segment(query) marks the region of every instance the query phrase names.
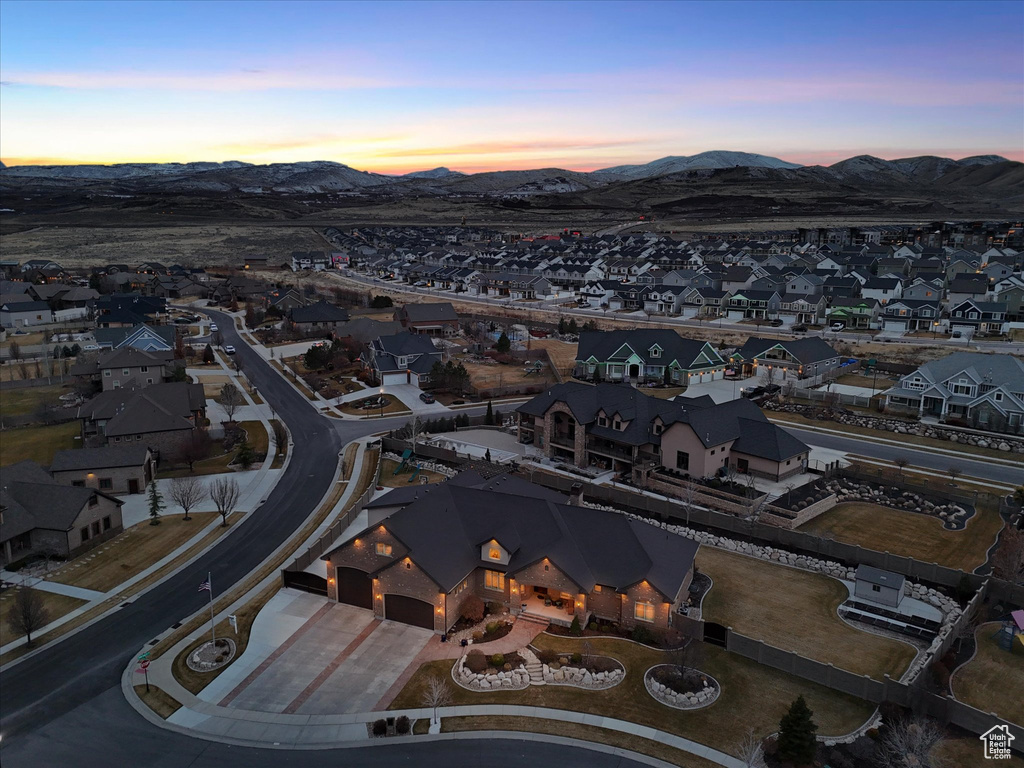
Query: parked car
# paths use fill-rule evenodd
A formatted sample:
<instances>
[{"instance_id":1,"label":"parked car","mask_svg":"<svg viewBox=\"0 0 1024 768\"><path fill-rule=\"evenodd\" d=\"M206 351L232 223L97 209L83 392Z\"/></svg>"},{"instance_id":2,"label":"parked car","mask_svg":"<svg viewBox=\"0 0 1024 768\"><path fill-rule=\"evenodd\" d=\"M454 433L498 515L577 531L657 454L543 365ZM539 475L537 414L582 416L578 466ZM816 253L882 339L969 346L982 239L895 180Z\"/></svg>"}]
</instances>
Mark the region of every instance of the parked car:
<instances>
[{"instance_id":1,"label":"parked car","mask_svg":"<svg viewBox=\"0 0 1024 768\"><path fill-rule=\"evenodd\" d=\"M807 326L802 324L799 324L792 326L791 331L795 332L802 333L807 331Z\"/></svg>"},{"instance_id":2,"label":"parked car","mask_svg":"<svg viewBox=\"0 0 1024 768\"><path fill-rule=\"evenodd\" d=\"M423 402L428 404L436 402L434 396L427 392L423 392L419 395L419 399Z\"/></svg>"},{"instance_id":3,"label":"parked car","mask_svg":"<svg viewBox=\"0 0 1024 768\"><path fill-rule=\"evenodd\" d=\"M229 355L232 355L236 353L236 348L232 345L226 345L224 348L225 353Z\"/></svg>"},{"instance_id":4,"label":"parked car","mask_svg":"<svg viewBox=\"0 0 1024 768\"><path fill-rule=\"evenodd\" d=\"M82 350L88 352L93 351L97 351L101 348L96 344L88 344L81 348Z\"/></svg>"},{"instance_id":5,"label":"parked car","mask_svg":"<svg viewBox=\"0 0 1024 768\"><path fill-rule=\"evenodd\" d=\"M845 329L845 323L834 323L829 327L833 332L837 332L841 331Z\"/></svg>"},{"instance_id":6,"label":"parked car","mask_svg":"<svg viewBox=\"0 0 1024 768\"><path fill-rule=\"evenodd\" d=\"M773 319L769 320L767 324L772 327L779 327L783 325L783 321L777 317Z\"/></svg>"},{"instance_id":7,"label":"parked car","mask_svg":"<svg viewBox=\"0 0 1024 768\"><path fill-rule=\"evenodd\" d=\"M210 333L214 333L218 331L218 327L215 323L210 325Z\"/></svg>"}]
</instances>

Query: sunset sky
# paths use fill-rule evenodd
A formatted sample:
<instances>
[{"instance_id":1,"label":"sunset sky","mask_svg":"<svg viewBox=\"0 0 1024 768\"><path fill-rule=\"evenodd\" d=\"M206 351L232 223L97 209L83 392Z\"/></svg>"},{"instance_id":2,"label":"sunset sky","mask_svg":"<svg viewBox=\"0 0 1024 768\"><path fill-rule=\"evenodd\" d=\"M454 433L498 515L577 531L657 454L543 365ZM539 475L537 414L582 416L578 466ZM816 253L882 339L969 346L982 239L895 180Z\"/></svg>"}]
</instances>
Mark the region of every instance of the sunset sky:
<instances>
[{"instance_id":1,"label":"sunset sky","mask_svg":"<svg viewBox=\"0 0 1024 768\"><path fill-rule=\"evenodd\" d=\"M718 149L758 152L801 163L828 163L863 152L889 158L927 154L957 157L993 153L1024 161L1024 4L1019 2L591 3L11 2L0 3L0 158L7 164L31 164L242 160L255 163L330 160L377 172L400 173L443 165L461 171L553 167L584 170Z\"/></svg>"}]
</instances>

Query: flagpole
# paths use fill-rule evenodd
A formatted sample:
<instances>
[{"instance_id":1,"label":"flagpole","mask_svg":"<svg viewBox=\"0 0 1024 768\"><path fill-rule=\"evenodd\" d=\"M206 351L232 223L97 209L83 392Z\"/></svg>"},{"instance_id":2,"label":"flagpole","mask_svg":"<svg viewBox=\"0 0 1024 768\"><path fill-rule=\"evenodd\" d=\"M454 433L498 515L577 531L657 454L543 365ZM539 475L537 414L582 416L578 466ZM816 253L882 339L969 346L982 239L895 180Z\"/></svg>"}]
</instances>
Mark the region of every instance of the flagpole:
<instances>
[{"instance_id":1,"label":"flagpole","mask_svg":"<svg viewBox=\"0 0 1024 768\"><path fill-rule=\"evenodd\" d=\"M208 579L210 598L211 629L211 641L214 646L216 645L215 640L214 610L212 586L212 573L208 571Z\"/></svg>"}]
</instances>

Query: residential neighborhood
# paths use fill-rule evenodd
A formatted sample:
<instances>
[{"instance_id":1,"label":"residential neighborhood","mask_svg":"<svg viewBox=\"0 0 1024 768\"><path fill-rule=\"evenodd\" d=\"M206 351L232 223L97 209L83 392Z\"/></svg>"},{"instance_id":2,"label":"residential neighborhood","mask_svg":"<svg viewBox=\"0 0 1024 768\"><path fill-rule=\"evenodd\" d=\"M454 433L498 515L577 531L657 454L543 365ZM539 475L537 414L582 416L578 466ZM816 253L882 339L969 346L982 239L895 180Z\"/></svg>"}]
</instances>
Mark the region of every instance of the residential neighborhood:
<instances>
[{"instance_id":1,"label":"residential neighborhood","mask_svg":"<svg viewBox=\"0 0 1024 768\"><path fill-rule=\"evenodd\" d=\"M166 722L212 735L240 728L254 744L268 722L290 734L294 717L313 718L315 739L398 733L394 712L409 713L409 740L436 730L473 706L547 707L573 719L592 708L624 733L651 727L675 761L702 738L731 767L735 740L701 735L691 717L743 716L770 737L802 695L825 725L817 743L846 759L832 739L875 727L882 703L912 702L970 734L993 724L1020 729L1014 687L994 698L976 682L995 671L1011 680L1024 658L1021 574L1014 555L1023 535L1024 383L1014 299L1021 263L1017 250L884 244L772 238L678 240L661 235L497 237L479 229L334 231L336 250L245 257L235 269L178 270L153 261L79 273L50 264L41 282L5 281L3 371L2 658L60 647L63 634L159 588L161 574L218 584L204 605L153 645L128 701L138 712L155 712L144 691L145 675L174 703ZM305 520L303 538L281 546L268 572L234 577L245 589L220 597L233 537L280 508L294 510L294 521L274 517L279 534ZM748 676L788 697L764 703L744 692ZM430 688L448 698L437 723L423 704ZM16 599L29 606L37 621L12 618Z\"/></svg>"}]
</instances>

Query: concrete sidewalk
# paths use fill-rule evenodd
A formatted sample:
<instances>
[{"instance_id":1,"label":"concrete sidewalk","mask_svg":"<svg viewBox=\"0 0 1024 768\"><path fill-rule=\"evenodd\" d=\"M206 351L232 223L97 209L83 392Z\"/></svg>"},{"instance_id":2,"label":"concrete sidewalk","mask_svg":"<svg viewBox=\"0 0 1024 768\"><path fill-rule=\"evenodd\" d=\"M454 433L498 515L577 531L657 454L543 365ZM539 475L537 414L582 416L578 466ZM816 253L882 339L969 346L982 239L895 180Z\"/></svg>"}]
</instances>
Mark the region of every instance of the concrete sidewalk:
<instances>
[{"instance_id":1,"label":"concrete sidewalk","mask_svg":"<svg viewBox=\"0 0 1024 768\"><path fill-rule=\"evenodd\" d=\"M43 579L0 570L0 579L6 583L26 586L37 590L88 601L100 600L105 598L106 594L98 591L50 581Z\"/></svg>"}]
</instances>

